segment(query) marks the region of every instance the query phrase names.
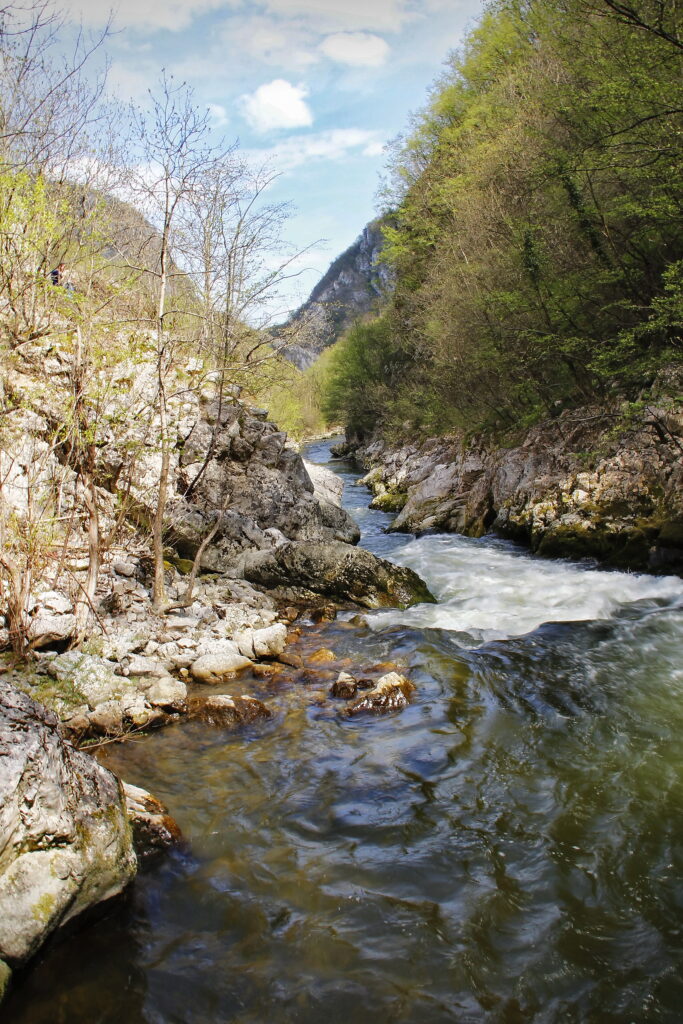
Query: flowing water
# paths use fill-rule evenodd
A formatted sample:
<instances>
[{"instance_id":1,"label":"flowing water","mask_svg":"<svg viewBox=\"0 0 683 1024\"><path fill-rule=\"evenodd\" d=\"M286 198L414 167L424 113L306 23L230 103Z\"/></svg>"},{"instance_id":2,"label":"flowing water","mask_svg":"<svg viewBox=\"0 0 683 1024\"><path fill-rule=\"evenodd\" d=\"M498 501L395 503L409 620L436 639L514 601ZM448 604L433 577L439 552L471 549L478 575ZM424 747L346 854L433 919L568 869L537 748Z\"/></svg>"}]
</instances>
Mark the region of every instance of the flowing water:
<instances>
[{"instance_id":1,"label":"flowing water","mask_svg":"<svg viewBox=\"0 0 683 1024\"><path fill-rule=\"evenodd\" d=\"M309 628L301 650L332 647L339 662L371 667L389 661L404 667L419 688L415 701L405 712L380 718L345 719L315 672L303 682L253 679L247 687L277 710L273 721L236 734L189 722L102 752L103 762L164 799L183 830L188 845L140 876L126 898L113 903L104 918L49 946L6 1003L7 1019L25 1024L99 1022L286 1024L439 1024L443 1022L675 1022L683 1019L683 660L683 580L597 571L587 565L538 560L505 541L437 535L416 539L382 533L390 517L365 508L368 498L348 464L336 463L347 482L346 505L364 527L364 546L420 571L440 601L438 605L367 614L365 626L344 621ZM307 458L326 462L327 445L311 445Z\"/></svg>"}]
</instances>

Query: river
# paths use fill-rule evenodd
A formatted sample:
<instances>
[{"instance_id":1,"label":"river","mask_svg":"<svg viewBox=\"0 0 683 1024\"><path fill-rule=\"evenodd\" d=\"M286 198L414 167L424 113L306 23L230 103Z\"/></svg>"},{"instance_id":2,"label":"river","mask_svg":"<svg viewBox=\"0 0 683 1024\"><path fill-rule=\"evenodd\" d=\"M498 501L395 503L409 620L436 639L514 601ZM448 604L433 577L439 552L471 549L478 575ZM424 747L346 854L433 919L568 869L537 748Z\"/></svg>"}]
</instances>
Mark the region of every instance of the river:
<instances>
[{"instance_id":1,"label":"river","mask_svg":"<svg viewBox=\"0 0 683 1024\"><path fill-rule=\"evenodd\" d=\"M102 918L49 945L2 1008L11 1022L195 1024L439 1024L447 1022L674 1022L683 1015L683 580L599 571L589 565L542 560L493 537L475 540L440 534L416 539L382 532L391 517L367 509L368 496L349 463L332 464L346 480L345 505L363 527L363 546L420 571L439 599L438 605L366 614L365 625L343 613L335 623L311 625L302 641L307 652L325 646L354 664L397 663L418 685L416 699L402 714L346 719L314 674L306 685L255 678L225 691L248 691L267 700L277 713L271 721L237 734L186 722L135 741L102 749L101 759L130 782L143 785L164 800L182 828L188 844L139 876L127 896L113 903ZM311 444L305 457L325 463L329 444Z\"/></svg>"}]
</instances>

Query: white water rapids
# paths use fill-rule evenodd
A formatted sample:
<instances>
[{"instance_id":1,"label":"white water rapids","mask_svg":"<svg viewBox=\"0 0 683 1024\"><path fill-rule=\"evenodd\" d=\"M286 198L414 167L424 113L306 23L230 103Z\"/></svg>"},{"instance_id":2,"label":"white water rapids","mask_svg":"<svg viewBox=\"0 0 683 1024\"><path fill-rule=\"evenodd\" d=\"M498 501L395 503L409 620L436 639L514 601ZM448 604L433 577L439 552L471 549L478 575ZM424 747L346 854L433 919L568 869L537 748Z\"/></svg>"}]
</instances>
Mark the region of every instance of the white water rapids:
<instances>
[{"instance_id":1,"label":"white water rapids","mask_svg":"<svg viewBox=\"0 0 683 1024\"><path fill-rule=\"evenodd\" d=\"M391 559L412 569L425 580L439 603L435 605L423 604L403 611L395 609L373 613L366 618L375 631L391 625L444 629L455 632L460 645L469 647L495 640L524 635L549 622L607 620L629 604L654 601L659 605L683 606L683 580L676 577L661 577L600 570L576 563L536 558L508 543L488 537L478 540L451 535L423 536L392 552ZM679 641L683 644L683 621Z\"/></svg>"}]
</instances>

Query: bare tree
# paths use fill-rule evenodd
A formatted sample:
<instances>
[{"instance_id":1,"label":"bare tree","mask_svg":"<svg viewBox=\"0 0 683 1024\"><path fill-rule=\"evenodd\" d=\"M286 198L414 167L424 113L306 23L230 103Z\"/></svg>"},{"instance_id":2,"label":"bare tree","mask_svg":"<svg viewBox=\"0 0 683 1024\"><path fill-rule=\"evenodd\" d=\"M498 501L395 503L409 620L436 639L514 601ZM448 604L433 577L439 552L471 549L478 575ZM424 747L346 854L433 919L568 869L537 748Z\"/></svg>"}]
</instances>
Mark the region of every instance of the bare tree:
<instances>
[{"instance_id":1,"label":"bare tree","mask_svg":"<svg viewBox=\"0 0 683 1024\"><path fill-rule=\"evenodd\" d=\"M170 466L170 440L168 398L166 381L172 358L171 340L166 330L167 300L170 279L178 273L173 266L171 256L173 231L180 206L195 192L202 173L217 160L216 152L209 142L209 114L195 106L192 90L184 83L177 85L163 72L157 94L150 92L150 112L135 110L135 117L142 161L133 179L134 192L144 211L160 229L158 263L154 274L157 284L157 298L155 323L156 337L157 408L160 432L159 442L161 461L152 535L154 564L153 604L159 610L165 603L163 552L163 524L168 494Z\"/></svg>"}]
</instances>

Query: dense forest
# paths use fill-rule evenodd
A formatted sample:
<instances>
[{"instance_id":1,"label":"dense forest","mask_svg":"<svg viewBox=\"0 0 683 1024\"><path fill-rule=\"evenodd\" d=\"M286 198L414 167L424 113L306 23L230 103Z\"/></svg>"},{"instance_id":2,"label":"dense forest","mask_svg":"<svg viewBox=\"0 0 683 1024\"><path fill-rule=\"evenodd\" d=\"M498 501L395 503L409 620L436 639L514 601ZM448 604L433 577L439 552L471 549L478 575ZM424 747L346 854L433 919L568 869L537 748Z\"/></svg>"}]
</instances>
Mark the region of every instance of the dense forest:
<instances>
[{"instance_id":1,"label":"dense forest","mask_svg":"<svg viewBox=\"0 0 683 1024\"><path fill-rule=\"evenodd\" d=\"M362 436L379 424L385 435L490 430L500 436L578 402L638 401L661 366L683 356L682 126L683 122L683 12L677 0L642 0L635 4L598 0L494 0L435 85L427 107L415 117L409 133L395 143L386 193L386 206L394 211L383 255L396 273L395 296L380 319L358 324L334 352L326 398L327 414Z\"/></svg>"}]
</instances>

